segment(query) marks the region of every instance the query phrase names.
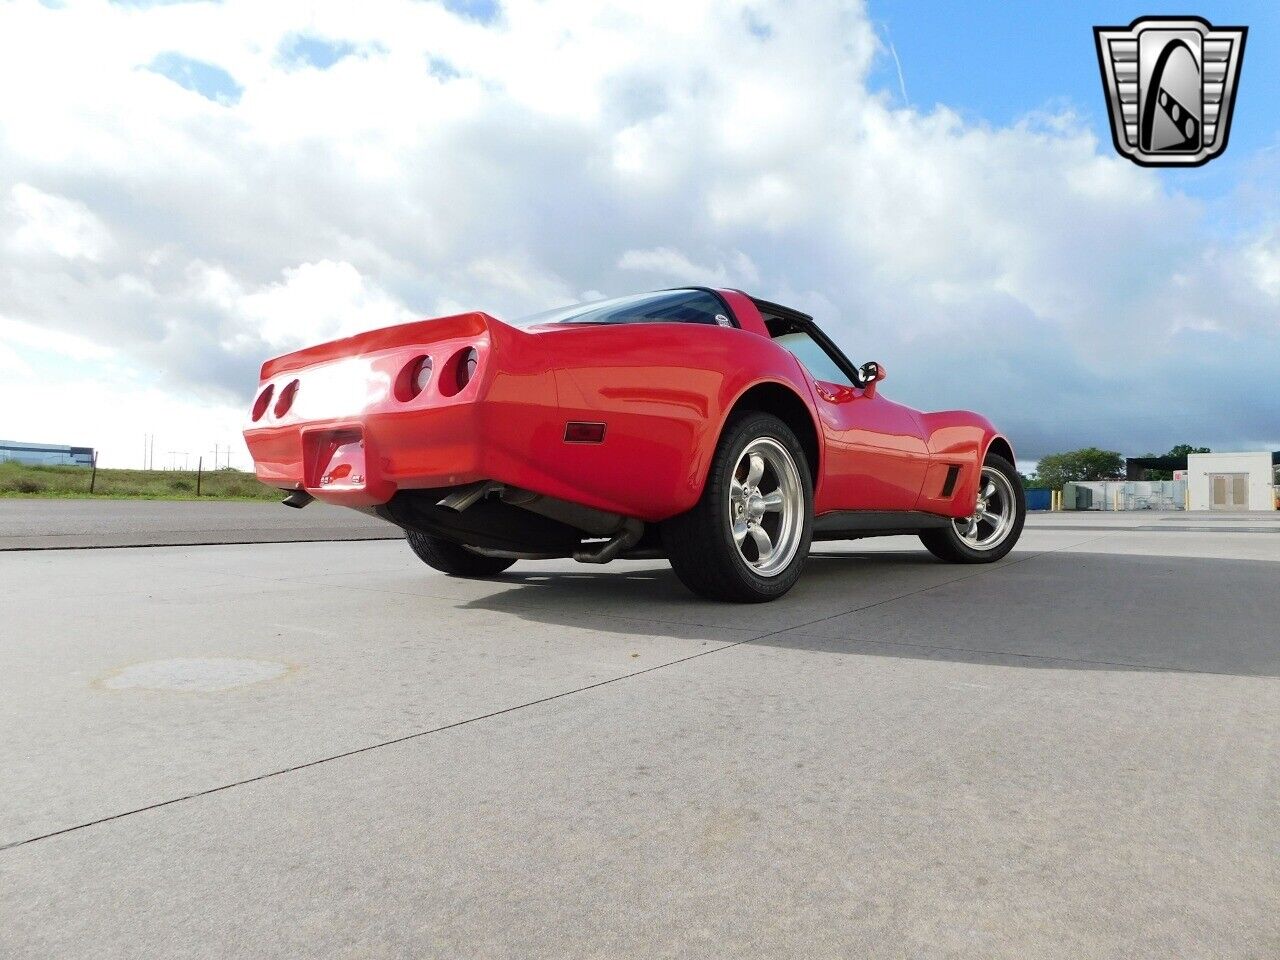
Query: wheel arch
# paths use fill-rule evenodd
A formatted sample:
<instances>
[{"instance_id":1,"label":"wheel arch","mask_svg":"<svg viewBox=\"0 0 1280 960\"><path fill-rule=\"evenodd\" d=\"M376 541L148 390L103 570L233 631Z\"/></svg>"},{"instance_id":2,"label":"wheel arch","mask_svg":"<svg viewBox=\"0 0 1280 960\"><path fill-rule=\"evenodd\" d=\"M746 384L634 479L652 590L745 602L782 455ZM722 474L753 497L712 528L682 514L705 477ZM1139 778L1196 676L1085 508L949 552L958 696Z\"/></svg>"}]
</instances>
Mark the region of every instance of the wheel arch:
<instances>
[{"instance_id":1,"label":"wheel arch","mask_svg":"<svg viewBox=\"0 0 1280 960\"><path fill-rule=\"evenodd\" d=\"M717 434L717 444L725 428L734 415L742 411L754 410L771 414L783 421L795 434L801 445L815 490L819 483L822 454L820 435L811 408L793 388L776 381L764 381L754 385L742 392L729 409Z\"/></svg>"},{"instance_id":2,"label":"wheel arch","mask_svg":"<svg viewBox=\"0 0 1280 960\"><path fill-rule=\"evenodd\" d=\"M986 456L993 453L1005 459L1016 467L1016 462L1013 450L1009 442L1003 436L996 434L990 440L987 445L986 450L983 456L983 462L985 462Z\"/></svg>"}]
</instances>

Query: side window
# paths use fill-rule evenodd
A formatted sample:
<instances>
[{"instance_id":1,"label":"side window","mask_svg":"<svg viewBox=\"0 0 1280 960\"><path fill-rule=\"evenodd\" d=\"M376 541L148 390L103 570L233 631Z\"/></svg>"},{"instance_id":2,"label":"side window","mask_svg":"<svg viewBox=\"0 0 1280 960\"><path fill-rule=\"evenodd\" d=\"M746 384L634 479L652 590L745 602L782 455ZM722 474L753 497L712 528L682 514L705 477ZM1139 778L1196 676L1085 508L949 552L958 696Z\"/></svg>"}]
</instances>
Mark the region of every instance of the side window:
<instances>
[{"instance_id":1,"label":"side window","mask_svg":"<svg viewBox=\"0 0 1280 960\"><path fill-rule=\"evenodd\" d=\"M820 344L805 331L794 326L788 326L783 332L773 333L773 324L769 327L773 340L791 352L815 379L846 386L855 386L850 378Z\"/></svg>"}]
</instances>

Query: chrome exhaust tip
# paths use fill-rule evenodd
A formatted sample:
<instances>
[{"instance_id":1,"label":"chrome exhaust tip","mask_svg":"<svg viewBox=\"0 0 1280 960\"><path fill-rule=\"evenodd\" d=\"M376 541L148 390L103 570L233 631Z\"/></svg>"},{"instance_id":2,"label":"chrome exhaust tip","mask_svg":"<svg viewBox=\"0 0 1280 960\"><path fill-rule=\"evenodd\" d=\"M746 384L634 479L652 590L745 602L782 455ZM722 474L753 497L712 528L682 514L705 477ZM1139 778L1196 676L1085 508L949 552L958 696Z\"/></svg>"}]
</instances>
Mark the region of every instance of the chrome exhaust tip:
<instances>
[{"instance_id":1,"label":"chrome exhaust tip","mask_svg":"<svg viewBox=\"0 0 1280 960\"><path fill-rule=\"evenodd\" d=\"M299 489L292 491L282 500L282 504L289 507L300 509L312 502L315 498L304 490Z\"/></svg>"}]
</instances>

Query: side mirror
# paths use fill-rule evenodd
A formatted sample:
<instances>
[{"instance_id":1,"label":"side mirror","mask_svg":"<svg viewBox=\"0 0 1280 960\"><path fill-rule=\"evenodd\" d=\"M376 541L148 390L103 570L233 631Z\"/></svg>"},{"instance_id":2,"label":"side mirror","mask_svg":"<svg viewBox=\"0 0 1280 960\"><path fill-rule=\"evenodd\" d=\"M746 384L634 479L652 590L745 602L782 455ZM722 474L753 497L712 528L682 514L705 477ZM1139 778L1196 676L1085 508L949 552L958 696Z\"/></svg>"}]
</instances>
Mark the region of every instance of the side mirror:
<instances>
[{"instance_id":1,"label":"side mirror","mask_svg":"<svg viewBox=\"0 0 1280 960\"><path fill-rule=\"evenodd\" d=\"M862 383L860 385L864 392L864 396L871 397L875 395L877 383L886 378L886 371L879 363L873 361L863 364L859 371Z\"/></svg>"}]
</instances>

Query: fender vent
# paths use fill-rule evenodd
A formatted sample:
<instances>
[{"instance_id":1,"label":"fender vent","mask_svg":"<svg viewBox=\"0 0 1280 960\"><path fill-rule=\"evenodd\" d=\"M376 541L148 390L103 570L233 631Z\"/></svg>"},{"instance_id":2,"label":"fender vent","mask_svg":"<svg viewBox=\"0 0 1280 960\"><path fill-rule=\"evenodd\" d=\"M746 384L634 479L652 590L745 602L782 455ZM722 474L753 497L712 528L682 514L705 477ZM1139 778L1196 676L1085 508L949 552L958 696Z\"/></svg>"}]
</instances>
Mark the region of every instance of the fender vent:
<instances>
[{"instance_id":1,"label":"fender vent","mask_svg":"<svg viewBox=\"0 0 1280 960\"><path fill-rule=\"evenodd\" d=\"M960 469L958 465L950 465L941 492L941 497L945 498L950 497L953 493Z\"/></svg>"},{"instance_id":2,"label":"fender vent","mask_svg":"<svg viewBox=\"0 0 1280 960\"><path fill-rule=\"evenodd\" d=\"M566 423L564 442L569 443L603 443L606 425L602 422L577 422L571 421Z\"/></svg>"}]
</instances>

